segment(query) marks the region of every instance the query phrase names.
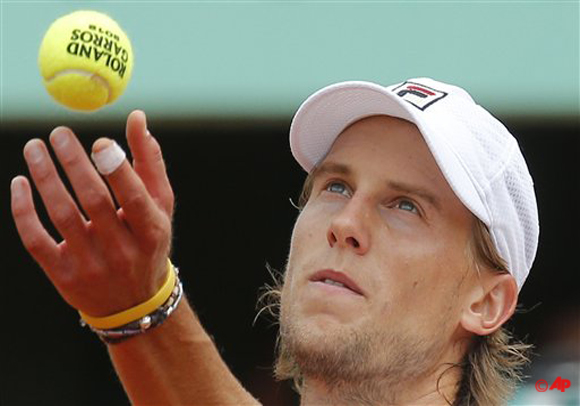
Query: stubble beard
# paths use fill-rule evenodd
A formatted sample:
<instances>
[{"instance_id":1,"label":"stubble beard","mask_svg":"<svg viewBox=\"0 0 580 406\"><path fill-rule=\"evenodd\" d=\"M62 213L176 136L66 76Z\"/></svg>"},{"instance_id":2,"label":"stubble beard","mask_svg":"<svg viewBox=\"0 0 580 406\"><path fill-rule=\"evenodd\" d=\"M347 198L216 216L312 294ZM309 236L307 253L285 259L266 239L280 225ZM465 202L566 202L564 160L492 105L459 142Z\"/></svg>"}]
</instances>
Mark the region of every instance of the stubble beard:
<instances>
[{"instance_id":1,"label":"stubble beard","mask_svg":"<svg viewBox=\"0 0 580 406\"><path fill-rule=\"evenodd\" d=\"M322 331L310 327L296 315L291 304L287 305L282 297L280 320L280 334L276 372L279 378L285 379L292 378L297 379L307 386L309 380L321 382L331 390L332 403L359 404L395 403L402 388L408 388L414 382L432 371L444 346L437 338L401 330L395 326L389 330L380 325L366 325L361 328L355 328L348 326L336 326Z\"/></svg>"}]
</instances>

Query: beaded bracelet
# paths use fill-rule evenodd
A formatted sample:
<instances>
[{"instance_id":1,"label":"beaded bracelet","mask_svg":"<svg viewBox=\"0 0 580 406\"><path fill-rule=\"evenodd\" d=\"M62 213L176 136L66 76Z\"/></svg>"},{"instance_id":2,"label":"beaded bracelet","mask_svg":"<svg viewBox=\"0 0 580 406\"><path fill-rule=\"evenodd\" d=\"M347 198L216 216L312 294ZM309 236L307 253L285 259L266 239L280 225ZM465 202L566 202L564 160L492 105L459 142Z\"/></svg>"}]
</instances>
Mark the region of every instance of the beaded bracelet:
<instances>
[{"instance_id":1,"label":"beaded bracelet","mask_svg":"<svg viewBox=\"0 0 580 406\"><path fill-rule=\"evenodd\" d=\"M183 296L183 287L181 282L178 277L179 269L171 264L172 271L169 272L174 275L174 283L170 295L163 304L151 312L137 319L123 325L117 327L104 329L96 327L88 323L82 316L80 320L81 327L87 327L92 331L97 334L102 341L108 344L115 344L123 341L127 339L146 332L151 329L161 325L173 312L177 307Z\"/></svg>"}]
</instances>

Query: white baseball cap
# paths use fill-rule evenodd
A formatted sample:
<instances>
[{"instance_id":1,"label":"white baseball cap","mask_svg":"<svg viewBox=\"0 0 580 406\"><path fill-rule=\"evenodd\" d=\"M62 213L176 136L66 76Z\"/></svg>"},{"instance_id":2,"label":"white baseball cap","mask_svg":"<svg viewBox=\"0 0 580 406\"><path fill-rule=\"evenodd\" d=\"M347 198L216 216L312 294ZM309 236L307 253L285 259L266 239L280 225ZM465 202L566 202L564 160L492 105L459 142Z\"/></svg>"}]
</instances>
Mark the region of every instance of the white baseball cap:
<instances>
[{"instance_id":1,"label":"white baseball cap","mask_svg":"<svg viewBox=\"0 0 580 406\"><path fill-rule=\"evenodd\" d=\"M417 78L386 87L375 83L360 81L341 82L326 87L314 93L300 106L293 119L290 130L290 146L295 159L308 172L320 164L341 132L351 124L363 118L376 115L387 115L408 120L417 126L443 174L452 189L465 206L489 228L494 244L520 289L528 275L537 251L539 228L537 205L532 179L517 142L501 122L476 103L466 91L458 87L426 78Z\"/></svg>"}]
</instances>

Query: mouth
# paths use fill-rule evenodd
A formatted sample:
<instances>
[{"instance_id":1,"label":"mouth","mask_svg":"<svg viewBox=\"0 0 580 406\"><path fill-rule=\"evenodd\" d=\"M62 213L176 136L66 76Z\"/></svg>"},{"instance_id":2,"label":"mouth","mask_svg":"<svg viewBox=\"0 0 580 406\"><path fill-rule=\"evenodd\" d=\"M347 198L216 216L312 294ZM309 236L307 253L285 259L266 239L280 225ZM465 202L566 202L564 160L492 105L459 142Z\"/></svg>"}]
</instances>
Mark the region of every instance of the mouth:
<instances>
[{"instance_id":1,"label":"mouth","mask_svg":"<svg viewBox=\"0 0 580 406\"><path fill-rule=\"evenodd\" d=\"M340 289L346 292L362 296L366 296L365 295L364 291L351 279L344 273L328 269L319 271L312 275L309 279L312 282L317 283L331 287L335 289Z\"/></svg>"}]
</instances>

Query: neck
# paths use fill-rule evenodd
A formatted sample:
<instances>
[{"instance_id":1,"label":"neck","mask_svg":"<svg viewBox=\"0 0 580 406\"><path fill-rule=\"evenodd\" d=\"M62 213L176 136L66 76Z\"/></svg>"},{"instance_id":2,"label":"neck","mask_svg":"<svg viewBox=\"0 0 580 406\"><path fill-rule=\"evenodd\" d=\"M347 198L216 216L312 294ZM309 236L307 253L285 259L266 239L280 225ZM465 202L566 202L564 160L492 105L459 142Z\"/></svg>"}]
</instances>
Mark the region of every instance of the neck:
<instances>
[{"instance_id":1,"label":"neck","mask_svg":"<svg viewBox=\"0 0 580 406\"><path fill-rule=\"evenodd\" d=\"M390 380L378 380L366 379L359 382L342 382L338 384L329 384L322 379L311 379L305 377L301 401L301 406L349 406L372 405L395 406L412 405L447 406L453 403L461 375L459 368L450 368L449 364L441 366L428 376L418 379L411 379L394 383Z\"/></svg>"}]
</instances>

